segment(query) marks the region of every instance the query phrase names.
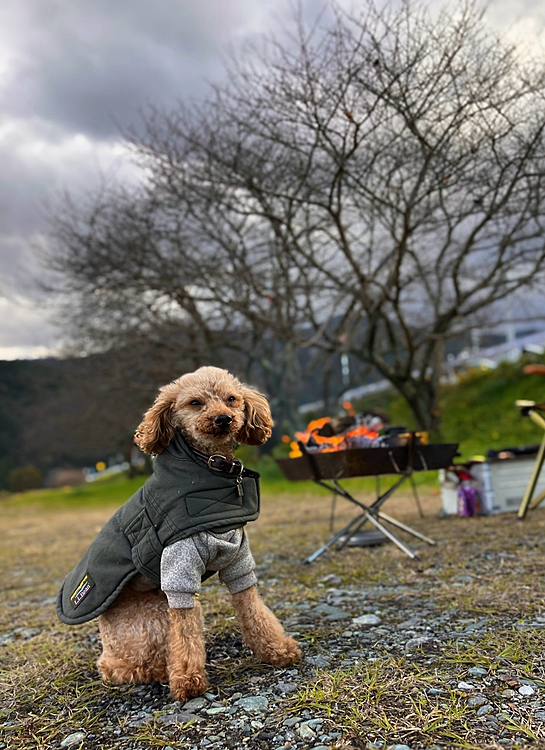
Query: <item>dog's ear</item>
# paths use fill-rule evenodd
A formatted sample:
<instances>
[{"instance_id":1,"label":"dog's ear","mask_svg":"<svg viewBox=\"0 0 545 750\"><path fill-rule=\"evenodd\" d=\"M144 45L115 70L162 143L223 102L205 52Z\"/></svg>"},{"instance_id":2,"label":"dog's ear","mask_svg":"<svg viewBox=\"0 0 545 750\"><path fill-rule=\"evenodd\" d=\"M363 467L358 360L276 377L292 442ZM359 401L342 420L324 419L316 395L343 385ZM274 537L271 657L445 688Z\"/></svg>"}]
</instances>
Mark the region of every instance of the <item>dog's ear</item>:
<instances>
[{"instance_id":1,"label":"dog's ear","mask_svg":"<svg viewBox=\"0 0 545 750\"><path fill-rule=\"evenodd\" d=\"M175 382L160 388L159 393L150 409L145 414L135 433L134 442L143 452L150 454L159 454L166 448L173 438L175 433L175 428L172 421L172 411L179 389Z\"/></svg>"},{"instance_id":2,"label":"dog's ear","mask_svg":"<svg viewBox=\"0 0 545 750\"><path fill-rule=\"evenodd\" d=\"M243 386L242 393L245 403L245 423L236 438L239 443L250 445L259 445L265 442L272 434L273 421L271 415L270 408L267 399L255 389L247 386Z\"/></svg>"}]
</instances>

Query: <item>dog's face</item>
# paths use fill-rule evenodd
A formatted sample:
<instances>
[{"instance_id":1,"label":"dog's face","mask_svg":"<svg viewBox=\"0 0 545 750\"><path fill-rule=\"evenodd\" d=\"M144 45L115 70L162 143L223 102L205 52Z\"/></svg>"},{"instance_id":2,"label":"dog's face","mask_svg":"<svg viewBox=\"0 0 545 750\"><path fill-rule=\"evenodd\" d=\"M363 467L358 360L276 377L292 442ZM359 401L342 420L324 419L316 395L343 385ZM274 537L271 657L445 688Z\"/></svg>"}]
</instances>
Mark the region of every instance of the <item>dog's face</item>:
<instances>
[{"instance_id":1,"label":"dog's face","mask_svg":"<svg viewBox=\"0 0 545 750\"><path fill-rule=\"evenodd\" d=\"M206 452L227 445L231 450L246 422L245 400L241 384L233 377L222 371L222 377L214 377L213 373L197 371L180 378L181 389L173 405L173 422L175 427L180 430L187 441Z\"/></svg>"},{"instance_id":2,"label":"dog's face","mask_svg":"<svg viewBox=\"0 0 545 750\"><path fill-rule=\"evenodd\" d=\"M160 453L172 439L176 431L180 431L189 444L208 454L219 452L228 457L232 455L236 442L257 445L263 443L270 436L273 423L267 401L258 391L245 385L225 370L214 367L203 367L194 372L186 374L161 389L155 403L146 414L136 433L135 442L144 451L150 453Z\"/></svg>"}]
</instances>

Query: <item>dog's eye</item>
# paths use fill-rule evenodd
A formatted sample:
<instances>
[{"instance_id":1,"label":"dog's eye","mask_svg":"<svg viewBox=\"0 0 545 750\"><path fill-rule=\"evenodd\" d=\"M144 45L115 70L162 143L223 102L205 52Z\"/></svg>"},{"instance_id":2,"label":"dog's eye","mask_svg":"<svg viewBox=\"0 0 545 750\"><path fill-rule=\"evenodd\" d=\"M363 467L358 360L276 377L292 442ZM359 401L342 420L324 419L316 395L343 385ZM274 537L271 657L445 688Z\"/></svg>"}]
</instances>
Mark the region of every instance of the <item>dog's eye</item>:
<instances>
[{"instance_id":1,"label":"dog's eye","mask_svg":"<svg viewBox=\"0 0 545 750\"><path fill-rule=\"evenodd\" d=\"M197 399L193 399L190 403L191 406L200 406L203 404Z\"/></svg>"},{"instance_id":2,"label":"dog's eye","mask_svg":"<svg viewBox=\"0 0 545 750\"><path fill-rule=\"evenodd\" d=\"M236 399L236 397L235 396L231 396L227 398L227 402L230 403L235 401Z\"/></svg>"}]
</instances>

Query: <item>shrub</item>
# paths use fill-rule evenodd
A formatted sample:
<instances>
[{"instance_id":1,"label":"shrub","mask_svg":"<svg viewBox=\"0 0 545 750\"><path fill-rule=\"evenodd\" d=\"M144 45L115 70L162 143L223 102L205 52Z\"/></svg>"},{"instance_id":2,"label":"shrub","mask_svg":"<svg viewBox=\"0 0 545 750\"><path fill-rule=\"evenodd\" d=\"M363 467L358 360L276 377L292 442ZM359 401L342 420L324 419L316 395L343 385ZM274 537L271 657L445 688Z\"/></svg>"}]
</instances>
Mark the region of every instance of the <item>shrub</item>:
<instances>
[{"instance_id":1,"label":"shrub","mask_svg":"<svg viewBox=\"0 0 545 750\"><path fill-rule=\"evenodd\" d=\"M9 489L13 492L22 492L28 490L37 488L41 486L43 481L43 477L41 471L33 465L25 465L9 470L7 478Z\"/></svg>"}]
</instances>

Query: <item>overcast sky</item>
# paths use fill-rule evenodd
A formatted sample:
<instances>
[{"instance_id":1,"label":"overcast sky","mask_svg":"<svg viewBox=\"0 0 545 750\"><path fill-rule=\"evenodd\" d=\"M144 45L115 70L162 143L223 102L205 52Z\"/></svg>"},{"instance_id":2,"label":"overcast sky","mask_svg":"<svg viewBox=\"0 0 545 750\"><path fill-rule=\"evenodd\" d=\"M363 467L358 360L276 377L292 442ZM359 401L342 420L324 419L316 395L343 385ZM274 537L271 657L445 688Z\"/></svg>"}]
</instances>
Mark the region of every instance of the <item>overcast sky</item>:
<instances>
[{"instance_id":1,"label":"overcast sky","mask_svg":"<svg viewBox=\"0 0 545 750\"><path fill-rule=\"evenodd\" d=\"M208 81L222 80L222 54L228 45L238 46L246 38L272 29L292 16L288 0L67 0L3 0L0 11L0 360L44 355L59 341L59 333L48 324L43 300L38 296L33 279L39 272L34 249L44 242L46 205L54 206L65 189L75 195L113 175L122 180L134 179L134 173L127 164L119 127L138 122L139 112L150 104L174 106L178 100L205 94ZM545 47L545 5L542 0L490 0L487 19L502 32L508 32L525 45ZM319 0L305 0L310 5L320 6Z\"/></svg>"}]
</instances>

